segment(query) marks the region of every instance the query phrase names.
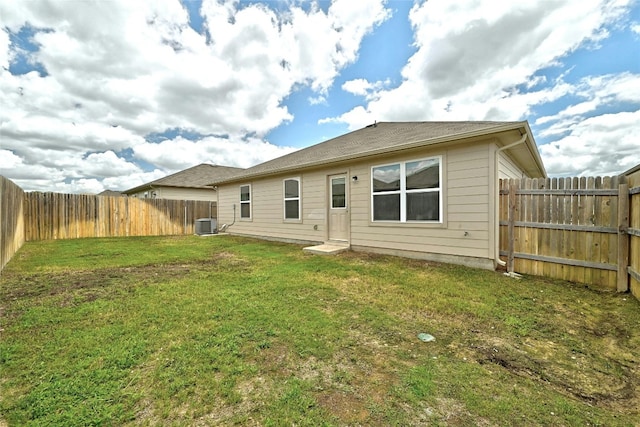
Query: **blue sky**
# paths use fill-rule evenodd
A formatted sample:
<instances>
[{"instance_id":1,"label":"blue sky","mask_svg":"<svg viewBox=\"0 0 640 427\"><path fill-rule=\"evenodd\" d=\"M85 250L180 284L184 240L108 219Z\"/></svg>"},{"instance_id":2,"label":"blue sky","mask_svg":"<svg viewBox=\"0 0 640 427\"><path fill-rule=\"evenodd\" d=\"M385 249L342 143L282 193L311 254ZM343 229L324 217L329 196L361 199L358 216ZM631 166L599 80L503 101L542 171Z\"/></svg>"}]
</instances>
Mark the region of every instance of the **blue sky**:
<instances>
[{"instance_id":1,"label":"blue sky","mask_svg":"<svg viewBox=\"0 0 640 427\"><path fill-rule=\"evenodd\" d=\"M615 175L640 163L640 26L640 2L632 0L553 0L506 4L497 9L493 1L350 0L318 1L155 0L86 2L33 0L0 4L0 173L27 190L85 193L127 189L203 162L247 167L379 121L478 120L528 120L550 176Z\"/></svg>"}]
</instances>

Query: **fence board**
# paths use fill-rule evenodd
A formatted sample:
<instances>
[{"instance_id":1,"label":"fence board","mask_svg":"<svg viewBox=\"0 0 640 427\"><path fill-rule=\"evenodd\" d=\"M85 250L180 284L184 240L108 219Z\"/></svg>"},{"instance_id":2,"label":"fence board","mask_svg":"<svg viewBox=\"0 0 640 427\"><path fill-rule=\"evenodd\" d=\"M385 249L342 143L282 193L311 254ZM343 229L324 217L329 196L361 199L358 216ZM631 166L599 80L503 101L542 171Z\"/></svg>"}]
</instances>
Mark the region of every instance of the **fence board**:
<instances>
[{"instance_id":1,"label":"fence board","mask_svg":"<svg viewBox=\"0 0 640 427\"><path fill-rule=\"evenodd\" d=\"M570 197L571 203L571 223L570 227L584 227L578 223L579 213L579 208L580 196L574 192L579 188L579 179L575 177L571 179L572 193ZM574 266L571 270L568 280L576 282L583 282L584 278L585 268L581 266ZM578 250L579 252L578 245L580 243L579 234L574 231L570 233L571 256L577 259L579 258Z\"/></svg>"},{"instance_id":2,"label":"fence board","mask_svg":"<svg viewBox=\"0 0 640 427\"><path fill-rule=\"evenodd\" d=\"M629 265L629 246L631 237L628 233L629 227L629 208L628 185L624 183L619 185L618 210L617 214L619 227L618 242L618 266L616 287L618 291L626 291L629 287L629 281L628 274L633 275L633 270ZM627 265L632 270L627 272Z\"/></svg>"},{"instance_id":3,"label":"fence board","mask_svg":"<svg viewBox=\"0 0 640 427\"><path fill-rule=\"evenodd\" d=\"M25 208L23 202L24 193L22 189L10 180L0 176L0 271L7 264L14 254L18 251L25 241L24 230L24 216Z\"/></svg>"},{"instance_id":4,"label":"fence board","mask_svg":"<svg viewBox=\"0 0 640 427\"><path fill-rule=\"evenodd\" d=\"M597 209L598 212L594 216L594 225L598 225L608 224L610 217L610 212L609 205L607 202L607 196L596 195L595 197ZM606 263L609 258L609 243L608 236L601 233L597 233L600 239L600 258L596 262ZM599 275L598 282L604 286L609 288L608 272L604 270L598 270ZM601 177L599 185L599 189L605 188L606 186L610 186L611 182L610 177Z\"/></svg>"},{"instance_id":5,"label":"fence board","mask_svg":"<svg viewBox=\"0 0 640 427\"><path fill-rule=\"evenodd\" d=\"M559 233L550 232L550 239L551 245L549 255L554 258L560 258L560 251L558 241L561 240ZM551 216L550 220L552 224L558 224L559 217L558 206L558 201L560 200L555 194L551 194ZM560 265L552 262L549 273L553 277L562 278L562 274ZM551 178L551 188L557 190L558 190L558 178Z\"/></svg>"},{"instance_id":6,"label":"fence board","mask_svg":"<svg viewBox=\"0 0 640 427\"><path fill-rule=\"evenodd\" d=\"M545 194L536 194L533 196L536 201L537 208L536 217L536 222L540 223L544 223L545 211ZM540 253L544 250L545 240L545 230L537 229L536 237L537 237L536 253ZM532 186L532 189L538 189L536 190L544 189L546 180L545 178L534 179ZM544 275L544 263L538 263L533 274Z\"/></svg>"},{"instance_id":7,"label":"fence board","mask_svg":"<svg viewBox=\"0 0 640 427\"><path fill-rule=\"evenodd\" d=\"M610 178L609 187L618 191L618 195L612 195L606 196L607 201L608 223L603 225L617 228L619 223L618 208L618 202L620 197L619 190L619 177L615 176ZM605 261L617 266L618 256L618 240L619 236L616 234L603 234L602 238L608 240L608 254ZM617 268L616 271L607 271L606 274L608 288L617 289ZM628 197L628 191L623 197Z\"/></svg>"},{"instance_id":8,"label":"fence board","mask_svg":"<svg viewBox=\"0 0 640 427\"><path fill-rule=\"evenodd\" d=\"M25 216L25 237L26 241L39 240L92 237L110 237L194 234L195 219L209 217L210 213L215 216L215 202L170 200L166 199L142 199L118 197L32 192L24 194Z\"/></svg>"},{"instance_id":9,"label":"fence board","mask_svg":"<svg viewBox=\"0 0 640 427\"><path fill-rule=\"evenodd\" d=\"M629 203L629 228L628 232L629 238L629 264L628 268L629 278L629 288L635 297L640 299L640 167L636 167L634 171L630 171L627 176L627 183L629 187L629 192L630 196Z\"/></svg>"},{"instance_id":10,"label":"fence board","mask_svg":"<svg viewBox=\"0 0 640 427\"><path fill-rule=\"evenodd\" d=\"M505 229L512 229L513 242L501 240L501 253L514 258L513 266L516 272L539 275L591 284L607 289L617 289L618 265L618 221L619 177L585 177L579 178L566 178L509 180L510 185L501 185L501 197L515 199L515 208L507 221L501 218Z\"/></svg>"}]
</instances>

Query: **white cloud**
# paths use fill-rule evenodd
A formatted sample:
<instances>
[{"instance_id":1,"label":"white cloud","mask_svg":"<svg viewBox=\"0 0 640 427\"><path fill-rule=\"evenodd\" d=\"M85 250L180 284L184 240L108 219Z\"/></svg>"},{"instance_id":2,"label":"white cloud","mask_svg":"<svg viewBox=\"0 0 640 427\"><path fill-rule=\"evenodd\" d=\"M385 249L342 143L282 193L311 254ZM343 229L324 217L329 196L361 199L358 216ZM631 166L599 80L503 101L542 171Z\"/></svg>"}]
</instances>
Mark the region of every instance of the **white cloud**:
<instances>
[{"instance_id":1,"label":"white cloud","mask_svg":"<svg viewBox=\"0 0 640 427\"><path fill-rule=\"evenodd\" d=\"M349 123L349 129L356 129L361 128L374 122L374 120L371 113L362 106L358 106L343 114L338 118L330 118L320 119L317 124L325 124L340 123L344 122Z\"/></svg>"},{"instance_id":2,"label":"white cloud","mask_svg":"<svg viewBox=\"0 0 640 427\"><path fill-rule=\"evenodd\" d=\"M325 96L320 95L316 97L309 97L308 100L309 104L312 105L329 105Z\"/></svg>"},{"instance_id":3,"label":"white cloud","mask_svg":"<svg viewBox=\"0 0 640 427\"><path fill-rule=\"evenodd\" d=\"M354 80L347 81L342 85L342 89L347 92L351 93L355 95L365 96L372 87L371 83L364 79L356 79Z\"/></svg>"},{"instance_id":4,"label":"white cloud","mask_svg":"<svg viewBox=\"0 0 640 427\"><path fill-rule=\"evenodd\" d=\"M571 87L563 81L551 82L542 89L535 89L542 79L534 73L560 62L563 57L586 43L597 42L607 35L604 25L612 22L623 13L628 2L602 0L554 2L512 2L497 8L490 2L468 0L453 2L424 2L414 5L410 13L416 51L402 70L403 82L396 88L379 90L364 107L358 107L337 117L327 118L321 122L344 122L351 130L376 120L517 120L530 115L532 107L559 99L570 91Z\"/></svg>"},{"instance_id":5,"label":"white cloud","mask_svg":"<svg viewBox=\"0 0 640 427\"><path fill-rule=\"evenodd\" d=\"M637 137L640 127L640 110L636 111L613 114L605 114L589 118L574 124L570 127L567 135L549 144L540 146L540 152L547 170L555 175L573 176L578 175L616 175L640 163L640 141Z\"/></svg>"},{"instance_id":6,"label":"white cloud","mask_svg":"<svg viewBox=\"0 0 640 427\"><path fill-rule=\"evenodd\" d=\"M18 166L22 164L22 159L14 154L13 152L4 149L0 149L0 170L4 170L16 168Z\"/></svg>"},{"instance_id":7,"label":"white cloud","mask_svg":"<svg viewBox=\"0 0 640 427\"><path fill-rule=\"evenodd\" d=\"M9 48L10 46L10 40L8 32L3 28L0 31L0 70L8 70L10 63L13 54Z\"/></svg>"},{"instance_id":8,"label":"white cloud","mask_svg":"<svg viewBox=\"0 0 640 427\"><path fill-rule=\"evenodd\" d=\"M395 88L375 88L365 79L356 79L345 83L342 89L356 95L367 96L368 102L338 116L322 119L318 123L347 123L350 129L356 129L378 120L520 120L529 118L534 108L572 97L578 101L552 115L538 118L535 123L541 128L540 136L559 139L540 148L549 174L618 173L640 161L640 143L633 139L640 131L637 108L640 104L640 76L629 72L615 75L588 76L575 83L566 82L570 69L551 82L537 72L561 64L565 57L580 47L598 48L598 43L610 35L606 26L616 26L618 18L628 9L629 1L602 0L550 2L511 2L496 9L491 2L469 0L453 2L424 2L415 4L410 12L416 51L402 70L402 82ZM621 114L605 114L608 107L623 108Z\"/></svg>"},{"instance_id":9,"label":"white cloud","mask_svg":"<svg viewBox=\"0 0 640 427\"><path fill-rule=\"evenodd\" d=\"M314 92L307 99L311 105L331 105L330 90L342 71L357 61L362 39L391 15L383 0L335 0L323 10L314 2L246 3L235 0L204 0L201 12L205 25L202 34L189 27L189 14L179 0L114 0L107 2L0 2L0 165L3 174L28 190L82 191L129 188L202 162L246 167L292 151L264 141L270 131L294 118L282 101L302 87ZM414 31L414 53L402 69L400 84L391 88L391 80L377 81L355 78L342 84L342 90L365 99L363 104L318 123L345 123L352 129L383 120L517 120L530 117L534 108L571 98L577 102L535 120L543 138L557 139L542 150L549 173L563 173L567 170L609 171L639 161L637 145L625 135L638 134L637 113L640 100L640 82L638 74L588 76L569 84L571 69L550 82L540 71L557 66L579 47L597 48L631 3L627 0L576 0L557 2L510 2L498 8L490 1L465 0L453 2L416 1L408 16ZM31 42L40 48L27 59L42 66L46 72L14 75L8 70L19 55L26 55L10 39L27 25L36 30ZM156 144L144 139L150 134L159 134L171 128L196 136L190 140L179 136ZM620 154L602 156L604 144L615 147ZM621 114L605 114L612 105L625 106ZM638 22L623 24L639 35ZM141 164L151 164L151 171L142 169Z\"/></svg>"},{"instance_id":10,"label":"white cloud","mask_svg":"<svg viewBox=\"0 0 640 427\"><path fill-rule=\"evenodd\" d=\"M0 150L0 167L3 175L10 176L13 181L27 191L50 191L80 193L92 192L97 193L105 189L118 190L125 190L201 163L206 163L245 168L292 152L296 148L276 146L256 137L248 137L237 139L230 139L218 137L206 137L195 140L189 140L179 136L159 143L143 142L133 148L133 160L127 161L111 150L84 154L72 150L64 151L48 149L35 149L28 151L27 156L8 150ZM147 173L133 162L139 160L158 166L152 171Z\"/></svg>"},{"instance_id":11,"label":"white cloud","mask_svg":"<svg viewBox=\"0 0 640 427\"><path fill-rule=\"evenodd\" d=\"M163 141L159 143L146 143L138 145L134 148L134 154L137 158L160 166L167 171L177 171L201 163L206 163L247 168L256 164L290 153L296 149L289 147L282 147L273 145L258 138L249 137L240 139L229 139L217 137L206 137L199 140L192 141L179 136L173 139Z\"/></svg>"},{"instance_id":12,"label":"white cloud","mask_svg":"<svg viewBox=\"0 0 640 427\"><path fill-rule=\"evenodd\" d=\"M356 60L362 38L390 16L382 0L353 1L335 0L325 12L312 3L306 10L293 3L277 12L265 5L204 0L201 11L205 29L201 35L189 26L189 15L180 0L114 0L107 2L0 2L0 126L2 149L11 154L12 168L1 171L9 177L26 177L21 182L25 189L100 190L100 185L112 187L124 182L125 178L147 177L135 163L117 156L123 150L131 150L146 161L159 162L159 172L173 172L178 164L186 167L211 159L220 164L249 164L286 151L262 141L265 134L294 117L281 102L297 88L307 86L317 93L315 100L322 100L342 69ZM14 76L8 69L20 48L11 43L8 31L16 34L27 26L36 32L30 41L40 49L30 54L30 59L43 67L46 75L33 72ZM169 129L181 129L203 135L230 135L228 140L205 138L195 141L152 143L144 140L145 135L161 133ZM123 175L122 182L111 176L116 170Z\"/></svg>"},{"instance_id":13,"label":"white cloud","mask_svg":"<svg viewBox=\"0 0 640 427\"><path fill-rule=\"evenodd\" d=\"M122 158L118 157L112 150L100 153L92 153L84 158L84 172L90 176L113 177L125 176L140 172L140 168Z\"/></svg>"},{"instance_id":14,"label":"white cloud","mask_svg":"<svg viewBox=\"0 0 640 427\"><path fill-rule=\"evenodd\" d=\"M67 184L63 186L58 186L58 192L70 193L91 194L95 194L99 193L103 191L104 187L100 181L94 178L86 179L88 178L83 178L74 180Z\"/></svg>"},{"instance_id":15,"label":"white cloud","mask_svg":"<svg viewBox=\"0 0 640 427\"><path fill-rule=\"evenodd\" d=\"M554 115L541 117L535 121L535 125L546 125L546 128L542 129L539 134L544 137L563 134L569 131L573 125L580 122L590 116L597 115L597 111L612 105L621 105L627 103L631 105L640 105L640 74L625 73L614 75L613 74L593 77L586 77L570 88L571 94L585 100L568 106Z\"/></svg>"},{"instance_id":16,"label":"white cloud","mask_svg":"<svg viewBox=\"0 0 640 427\"><path fill-rule=\"evenodd\" d=\"M389 86L391 83L389 79L383 81L379 81L372 83L365 79L355 79L344 82L342 86L342 90L351 94L365 97L368 101L377 97L380 90L384 88Z\"/></svg>"},{"instance_id":17,"label":"white cloud","mask_svg":"<svg viewBox=\"0 0 640 427\"><path fill-rule=\"evenodd\" d=\"M534 124L547 126L539 132L539 136L557 139L539 148L548 172L554 175L606 175L617 174L640 163L640 140L636 137L640 132L640 74L626 73L584 78L575 85L573 94L586 100L569 106L554 115L539 118ZM599 113L614 105L625 106L626 111L611 113Z\"/></svg>"}]
</instances>

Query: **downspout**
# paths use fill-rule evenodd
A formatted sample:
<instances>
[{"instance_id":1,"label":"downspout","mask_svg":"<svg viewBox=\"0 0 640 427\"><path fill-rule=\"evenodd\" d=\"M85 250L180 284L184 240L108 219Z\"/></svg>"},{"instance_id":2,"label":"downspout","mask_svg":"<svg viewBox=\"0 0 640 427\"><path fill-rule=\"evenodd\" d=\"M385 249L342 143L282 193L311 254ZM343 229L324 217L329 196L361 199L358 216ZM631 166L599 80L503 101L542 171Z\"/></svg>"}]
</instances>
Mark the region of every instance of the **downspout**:
<instances>
[{"instance_id":1,"label":"downspout","mask_svg":"<svg viewBox=\"0 0 640 427\"><path fill-rule=\"evenodd\" d=\"M500 230L500 217L499 213L500 203L499 205L500 197L499 172L499 157L501 152L514 147L525 142L528 136L526 132L521 139L515 142L497 149L495 153L494 180L495 189L494 216L495 214L494 240L494 248L495 246L494 260L497 265L506 266L506 262L502 261L499 254L500 250L500 238L499 234Z\"/></svg>"}]
</instances>

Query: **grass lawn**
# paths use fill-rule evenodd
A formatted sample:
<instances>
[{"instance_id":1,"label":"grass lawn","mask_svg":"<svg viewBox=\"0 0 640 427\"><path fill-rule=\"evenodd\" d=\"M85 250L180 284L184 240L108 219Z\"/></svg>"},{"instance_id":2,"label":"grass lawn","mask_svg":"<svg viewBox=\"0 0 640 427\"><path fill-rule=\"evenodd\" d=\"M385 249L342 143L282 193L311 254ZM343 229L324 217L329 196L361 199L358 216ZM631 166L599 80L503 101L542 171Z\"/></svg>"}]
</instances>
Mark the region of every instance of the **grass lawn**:
<instances>
[{"instance_id":1,"label":"grass lawn","mask_svg":"<svg viewBox=\"0 0 640 427\"><path fill-rule=\"evenodd\" d=\"M224 236L205 238L190 236L49 241L26 244L2 272L0 295L0 425L310 425L489 425L636 425L640 419L640 303L628 294L602 293L575 284L529 277L517 281L494 272L426 262L354 253L326 257L304 254L298 246ZM437 340L423 343L416 335L425 332Z\"/></svg>"}]
</instances>

